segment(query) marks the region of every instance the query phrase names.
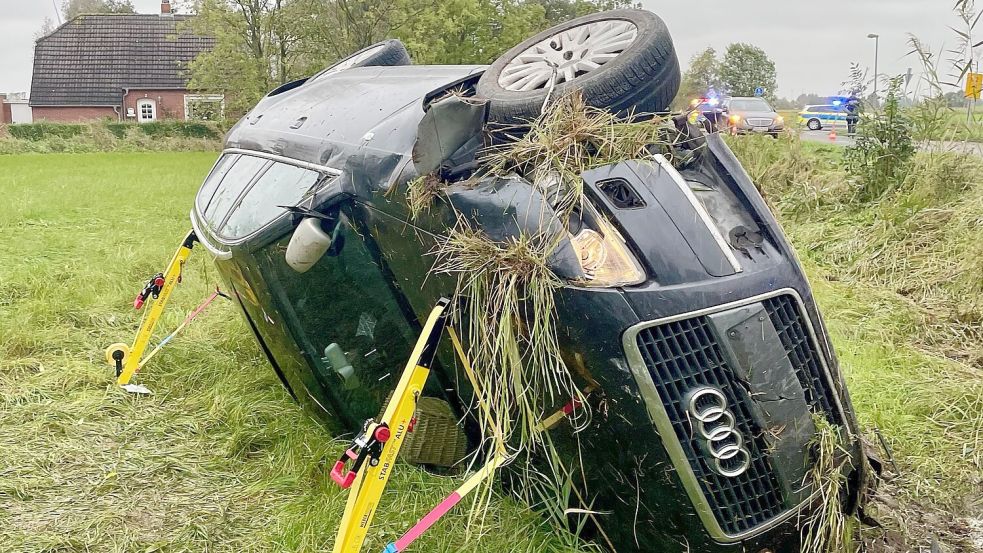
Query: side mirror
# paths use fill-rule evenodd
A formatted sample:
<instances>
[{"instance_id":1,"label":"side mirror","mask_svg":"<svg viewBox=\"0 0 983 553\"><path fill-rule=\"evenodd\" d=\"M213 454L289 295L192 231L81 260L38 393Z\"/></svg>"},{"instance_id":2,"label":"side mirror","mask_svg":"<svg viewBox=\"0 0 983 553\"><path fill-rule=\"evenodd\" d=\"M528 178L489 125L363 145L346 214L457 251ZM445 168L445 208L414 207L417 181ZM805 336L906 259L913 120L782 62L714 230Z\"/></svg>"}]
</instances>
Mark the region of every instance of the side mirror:
<instances>
[{"instance_id":1,"label":"side mirror","mask_svg":"<svg viewBox=\"0 0 983 553\"><path fill-rule=\"evenodd\" d=\"M325 231L322 226L322 219L318 217L305 217L294 231L286 250L285 257L286 262L291 268L299 273L305 273L319 261L332 245L333 239L332 235Z\"/></svg>"}]
</instances>

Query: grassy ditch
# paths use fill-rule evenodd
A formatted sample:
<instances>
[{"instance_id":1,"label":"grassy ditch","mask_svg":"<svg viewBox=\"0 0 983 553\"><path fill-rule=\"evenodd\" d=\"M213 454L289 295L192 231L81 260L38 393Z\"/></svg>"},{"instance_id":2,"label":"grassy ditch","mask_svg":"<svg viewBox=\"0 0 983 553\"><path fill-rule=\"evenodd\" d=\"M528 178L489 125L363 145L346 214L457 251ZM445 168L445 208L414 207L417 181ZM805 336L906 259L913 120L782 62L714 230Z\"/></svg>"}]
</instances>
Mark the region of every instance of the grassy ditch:
<instances>
[{"instance_id":1,"label":"grassy ditch","mask_svg":"<svg viewBox=\"0 0 983 553\"><path fill-rule=\"evenodd\" d=\"M156 394L143 398L126 395L114 388L102 351L107 344L130 338L139 320L129 303L145 279L164 265L187 227L187 213L197 186L215 158L209 153L113 154L7 156L0 159L0 186L7 200L0 207L0 550L16 551L323 551L329 549L345 498L327 476L327 465L344 447L295 406L279 384L230 304L215 304L139 375ZM946 209L961 221L980 217L980 184L933 196L906 218L885 219L924 186L872 206L846 204L836 150L740 136L734 145L763 186L803 256L864 425L878 427L894 454L899 507L915 550L933 532L954 550L972 551L965 518L980 515L983 391L978 354L960 318L961 306L981 299L958 268L981 259L952 223L906 233L901 243L931 231L930 247L914 258L922 278L900 278L912 268L886 263L909 249L879 257L864 253L880 235L927 210ZM467 509L452 513L414 547L421 552L457 552L468 542L478 551L571 552L589 550L547 527L543 519L512 499L495 496L480 529L469 525ZM460 482L403 465L397 470L367 547L378 550L432 507ZM195 254L161 328L172 329L209 291L217 276L203 255Z\"/></svg>"},{"instance_id":2,"label":"grassy ditch","mask_svg":"<svg viewBox=\"0 0 983 553\"><path fill-rule=\"evenodd\" d=\"M946 153L920 153L902 184L877 203L854 203L853 182L841 168L840 149L798 142L793 136L777 141L743 136L732 145L777 212L810 273L819 304L823 308L861 420L870 432L877 428L894 455L896 479L888 486L896 491L901 510L885 514L912 537L934 533L958 543L968 534L966 524L983 513L983 295L983 258L980 241L983 218L983 159Z\"/></svg>"}]
</instances>

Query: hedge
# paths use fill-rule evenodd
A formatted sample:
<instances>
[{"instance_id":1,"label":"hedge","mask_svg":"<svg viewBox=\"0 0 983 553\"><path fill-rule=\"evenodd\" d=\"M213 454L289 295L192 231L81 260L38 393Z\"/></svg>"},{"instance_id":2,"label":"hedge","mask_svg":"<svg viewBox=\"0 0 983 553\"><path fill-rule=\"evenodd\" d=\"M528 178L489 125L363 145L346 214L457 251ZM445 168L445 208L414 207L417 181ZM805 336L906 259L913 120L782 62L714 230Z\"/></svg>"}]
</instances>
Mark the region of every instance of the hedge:
<instances>
[{"instance_id":1,"label":"hedge","mask_svg":"<svg viewBox=\"0 0 983 553\"><path fill-rule=\"evenodd\" d=\"M69 138L83 134L87 126L82 124L45 123L13 124L7 126L7 130L12 137L22 139L36 141L40 141L50 137Z\"/></svg>"},{"instance_id":2,"label":"hedge","mask_svg":"<svg viewBox=\"0 0 983 553\"><path fill-rule=\"evenodd\" d=\"M125 138L127 129L135 125L124 123L107 123L106 127L117 139L121 139Z\"/></svg>"},{"instance_id":3,"label":"hedge","mask_svg":"<svg viewBox=\"0 0 983 553\"><path fill-rule=\"evenodd\" d=\"M10 135L15 138L36 141L40 141L50 137L69 138L84 134L91 126L102 125L118 139L124 139L129 129L134 129L153 138L187 138L220 139L222 134L218 127L213 124L194 121L160 121L140 124L136 123L128 123L108 122L85 124L71 124L42 122L27 124L14 124L7 127Z\"/></svg>"},{"instance_id":4,"label":"hedge","mask_svg":"<svg viewBox=\"0 0 983 553\"><path fill-rule=\"evenodd\" d=\"M174 121L160 121L156 122L129 125L136 127L145 134L154 138L176 137L191 138L199 138L216 139L220 138L220 134L214 127L202 122Z\"/></svg>"}]
</instances>

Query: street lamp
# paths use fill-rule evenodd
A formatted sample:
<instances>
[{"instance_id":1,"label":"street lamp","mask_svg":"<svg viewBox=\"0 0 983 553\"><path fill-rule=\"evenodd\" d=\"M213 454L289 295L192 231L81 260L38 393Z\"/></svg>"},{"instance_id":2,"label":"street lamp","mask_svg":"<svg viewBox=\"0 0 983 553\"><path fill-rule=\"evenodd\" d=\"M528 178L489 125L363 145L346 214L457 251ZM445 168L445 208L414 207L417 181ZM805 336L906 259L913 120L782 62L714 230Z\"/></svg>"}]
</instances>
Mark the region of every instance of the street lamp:
<instances>
[{"instance_id":1,"label":"street lamp","mask_svg":"<svg viewBox=\"0 0 983 553\"><path fill-rule=\"evenodd\" d=\"M874 33L867 34L867 38L875 40L875 64L874 68L875 72L874 77L874 98L876 103L878 96L877 97L878 81L878 69L879 47L879 35Z\"/></svg>"}]
</instances>

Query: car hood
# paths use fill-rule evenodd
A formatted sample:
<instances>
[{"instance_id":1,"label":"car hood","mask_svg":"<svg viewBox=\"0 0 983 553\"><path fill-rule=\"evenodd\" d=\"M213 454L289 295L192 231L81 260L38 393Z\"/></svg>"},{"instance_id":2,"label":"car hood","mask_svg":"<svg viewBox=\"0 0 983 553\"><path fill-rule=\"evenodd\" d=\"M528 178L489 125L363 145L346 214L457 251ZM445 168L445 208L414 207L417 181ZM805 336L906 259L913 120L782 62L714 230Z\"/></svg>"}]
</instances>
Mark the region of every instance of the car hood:
<instances>
[{"instance_id":1,"label":"car hood","mask_svg":"<svg viewBox=\"0 0 983 553\"><path fill-rule=\"evenodd\" d=\"M261 151L334 168L345 172L353 162L365 168L366 158L390 160L373 173L376 178L385 178L386 168L411 151L417 132L417 126L424 114L423 101L427 94L483 70L484 66L414 66L361 67L325 75L278 94L271 93L233 127L226 136L225 147Z\"/></svg>"}]
</instances>

